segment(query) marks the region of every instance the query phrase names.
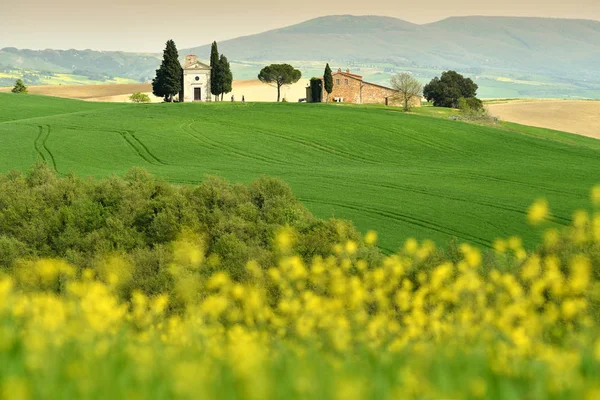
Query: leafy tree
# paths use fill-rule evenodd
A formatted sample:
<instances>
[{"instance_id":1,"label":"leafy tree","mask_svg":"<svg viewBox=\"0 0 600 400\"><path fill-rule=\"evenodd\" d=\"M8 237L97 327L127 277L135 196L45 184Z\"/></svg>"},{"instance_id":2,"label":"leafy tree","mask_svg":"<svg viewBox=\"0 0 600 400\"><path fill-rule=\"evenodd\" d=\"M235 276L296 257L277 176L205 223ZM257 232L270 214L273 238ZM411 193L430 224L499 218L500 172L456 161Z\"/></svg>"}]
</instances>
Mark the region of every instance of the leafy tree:
<instances>
[{"instance_id":1,"label":"leafy tree","mask_svg":"<svg viewBox=\"0 0 600 400\"><path fill-rule=\"evenodd\" d=\"M443 107L448 107L457 108L460 97L467 98L475 98L478 87L470 78L466 78L454 71L447 71L442 73L440 78L436 77L428 84L424 88L424 95L428 101L432 101L434 106Z\"/></svg>"},{"instance_id":2,"label":"leafy tree","mask_svg":"<svg viewBox=\"0 0 600 400\"><path fill-rule=\"evenodd\" d=\"M230 93L232 90L233 75L227 57L221 54L219 61L219 65L220 71L219 78L221 81L220 85L221 95L221 100L223 100L223 93Z\"/></svg>"},{"instance_id":3,"label":"leafy tree","mask_svg":"<svg viewBox=\"0 0 600 400\"><path fill-rule=\"evenodd\" d=\"M12 93L26 93L28 92L27 87L24 83L22 79L17 79L15 83L15 85L13 89L12 88Z\"/></svg>"},{"instance_id":4,"label":"leafy tree","mask_svg":"<svg viewBox=\"0 0 600 400\"><path fill-rule=\"evenodd\" d=\"M221 68L219 54L216 40L211 44L210 68L211 66L210 84L211 88L210 88L212 95L216 96L216 100L218 100L218 96L223 92L221 87L222 81L221 75L222 77Z\"/></svg>"},{"instance_id":5,"label":"leafy tree","mask_svg":"<svg viewBox=\"0 0 600 400\"><path fill-rule=\"evenodd\" d=\"M281 101L281 87L284 85L289 85L297 82L301 77L301 72L288 64L272 64L263 68L258 75L259 80L264 83L270 84L277 87L277 102Z\"/></svg>"},{"instance_id":6,"label":"leafy tree","mask_svg":"<svg viewBox=\"0 0 600 400\"><path fill-rule=\"evenodd\" d=\"M418 98L422 96L423 89L421 83L417 80L407 73L401 73L396 75L391 78L391 85L398 93L394 98L402 101L404 110L408 112L410 103L413 99Z\"/></svg>"},{"instance_id":7,"label":"leafy tree","mask_svg":"<svg viewBox=\"0 0 600 400\"><path fill-rule=\"evenodd\" d=\"M182 90L182 78L183 70L180 63L177 49L173 39L166 42L166 47L163 54L163 60L161 66L156 71L156 76L152 83L153 90L153 94L159 97L164 97L165 101L169 102L173 102L173 97Z\"/></svg>"},{"instance_id":8,"label":"leafy tree","mask_svg":"<svg viewBox=\"0 0 600 400\"><path fill-rule=\"evenodd\" d=\"M131 101L135 103L150 103L150 99L148 95L144 93L138 92L133 94L129 97L130 101Z\"/></svg>"},{"instance_id":9,"label":"leafy tree","mask_svg":"<svg viewBox=\"0 0 600 400\"><path fill-rule=\"evenodd\" d=\"M327 102L328 102L328 98L331 93L332 93L333 89L333 81L332 72L328 63L327 63L325 68L324 75L324 88L327 94L326 101Z\"/></svg>"},{"instance_id":10,"label":"leafy tree","mask_svg":"<svg viewBox=\"0 0 600 400\"><path fill-rule=\"evenodd\" d=\"M314 102L321 102L322 94L322 87L323 83L321 79L319 78L314 77L310 79L310 84L312 100Z\"/></svg>"}]
</instances>

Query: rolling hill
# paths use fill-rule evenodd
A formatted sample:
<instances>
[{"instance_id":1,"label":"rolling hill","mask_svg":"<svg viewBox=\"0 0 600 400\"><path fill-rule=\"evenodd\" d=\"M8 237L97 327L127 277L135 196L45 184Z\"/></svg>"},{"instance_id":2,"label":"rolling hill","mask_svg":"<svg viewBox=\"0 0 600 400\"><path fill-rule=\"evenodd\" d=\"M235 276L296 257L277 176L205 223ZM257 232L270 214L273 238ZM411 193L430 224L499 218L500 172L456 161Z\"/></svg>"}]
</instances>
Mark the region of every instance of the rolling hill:
<instances>
[{"instance_id":1,"label":"rolling hill","mask_svg":"<svg viewBox=\"0 0 600 400\"><path fill-rule=\"evenodd\" d=\"M172 183L197 184L208 175L217 175L236 182L248 182L262 175L281 178L290 184L295 194L315 215L325 218L333 216L352 220L361 230L376 229L382 236L381 246L392 252L408 237L431 238L444 245L454 237L489 247L494 239L519 232L530 245L537 239L537 233L527 227L525 212L532 200L544 195L552 206L553 224L563 224L569 222L572 210L587 206L588 190L599 181L596 172L600 169L600 142L584 137L514 125L507 129L498 129L431 117L405 114L380 107L286 103L132 104L95 103L30 95L0 94L0 172L29 168L37 161L45 161L59 173L99 177L124 173L133 166L140 166Z\"/></svg>"},{"instance_id":2,"label":"rolling hill","mask_svg":"<svg viewBox=\"0 0 600 400\"><path fill-rule=\"evenodd\" d=\"M218 48L230 58L236 79L250 79L255 77L264 64L271 62L292 62L308 76L321 74L325 60L339 67L350 67L375 83L387 84L392 73L408 70L424 82L446 69L455 69L477 79L481 88L480 96L488 98L533 97L568 98L600 98L600 77L597 73L597 67L600 63L600 22L587 20L509 17L453 17L429 24L419 25L391 17L342 15L316 18L296 25L221 42ZM35 73L28 73L26 69L59 73L81 74L74 82L54 80L54 84L85 83L85 76L96 83L106 81L107 77L121 77L137 81L151 79L159 62L161 48L154 54L143 54L70 50L47 50L39 51L5 48L0 51L0 86L14 83L15 68L25 75L29 84L44 84ZM206 45L180 50L180 55L195 53L206 60L211 49ZM2 68L7 74L3 79Z\"/></svg>"},{"instance_id":3,"label":"rolling hill","mask_svg":"<svg viewBox=\"0 0 600 400\"><path fill-rule=\"evenodd\" d=\"M69 74L87 77L98 80L105 80L112 77L128 78L137 81L144 81L151 77L160 61L160 54L143 54L120 52L110 52L87 50L54 50L50 49L42 50L34 50L10 48L2 48L0 52L0 72L14 70L39 72L43 75L60 74Z\"/></svg>"},{"instance_id":4,"label":"rolling hill","mask_svg":"<svg viewBox=\"0 0 600 400\"><path fill-rule=\"evenodd\" d=\"M555 74L565 79L597 79L597 66L600 62L600 22L584 20L502 17L454 17L430 24L418 25L390 17L364 16L330 16L315 19L296 25L259 34L226 41L219 44L221 50L236 60L321 60L389 62L399 65L409 65L441 69L453 68L475 72L479 69L500 69L523 73ZM209 54L209 46L202 46L184 51Z\"/></svg>"}]
</instances>

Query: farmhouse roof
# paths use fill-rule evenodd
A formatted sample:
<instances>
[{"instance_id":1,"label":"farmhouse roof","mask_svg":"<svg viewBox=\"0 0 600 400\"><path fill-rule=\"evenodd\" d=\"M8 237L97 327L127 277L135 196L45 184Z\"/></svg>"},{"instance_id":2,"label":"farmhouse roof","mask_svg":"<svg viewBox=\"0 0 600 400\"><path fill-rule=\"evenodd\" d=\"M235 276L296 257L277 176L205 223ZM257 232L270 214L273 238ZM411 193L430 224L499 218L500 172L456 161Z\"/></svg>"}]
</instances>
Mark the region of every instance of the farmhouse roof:
<instances>
[{"instance_id":1,"label":"farmhouse roof","mask_svg":"<svg viewBox=\"0 0 600 400\"><path fill-rule=\"evenodd\" d=\"M395 89L381 85L369 82L365 82L363 81L364 84L367 85L373 86L389 90L396 91L396 89Z\"/></svg>"},{"instance_id":2,"label":"farmhouse roof","mask_svg":"<svg viewBox=\"0 0 600 400\"><path fill-rule=\"evenodd\" d=\"M377 87L389 90L396 91L395 89L381 85L369 82L364 81L362 76L360 75L350 73L348 68L345 73L340 69L339 68L336 72L332 73L332 77L334 75L341 75L350 77L356 79L360 80L363 84L364 85L368 85ZM322 76L321 79L325 79Z\"/></svg>"},{"instance_id":3,"label":"farmhouse roof","mask_svg":"<svg viewBox=\"0 0 600 400\"><path fill-rule=\"evenodd\" d=\"M350 73L349 70L346 70L346 72L344 72L340 69L338 69L338 71L331 74L333 75L337 75L339 74L357 79L362 80L362 76L360 75Z\"/></svg>"}]
</instances>

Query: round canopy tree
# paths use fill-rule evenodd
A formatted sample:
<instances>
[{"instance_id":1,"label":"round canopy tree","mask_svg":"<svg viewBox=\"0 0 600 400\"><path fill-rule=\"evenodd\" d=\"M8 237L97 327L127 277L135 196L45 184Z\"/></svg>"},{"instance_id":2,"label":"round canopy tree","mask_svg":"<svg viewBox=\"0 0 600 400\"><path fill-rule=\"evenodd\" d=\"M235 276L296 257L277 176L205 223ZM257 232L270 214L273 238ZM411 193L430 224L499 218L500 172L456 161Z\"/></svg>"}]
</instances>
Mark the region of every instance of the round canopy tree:
<instances>
[{"instance_id":1,"label":"round canopy tree","mask_svg":"<svg viewBox=\"0 0 600 400\"><path fill-rule=\"evenodd\" d=\"M424 86L423 94L428 101L432 101L434 106L458 108L460 98L475 98L478 87L470 78L466 78L460 74L454 71L447 71L442 73L440 78L436 77L428 84Z\"/></svg>"},{"instance_id":2,"label":"round canopy tree","mask_svg":"<svg viewBox=\"0 0 600 400\"><path fill-rule=\"evenodd\" d=\"M288 64L272 64L263 68L258 75L259 80L264 83L270 84L277 87L277 102L281 101L281 87L284 85L289 85L297 82L301 77L301 72Z\"/></svg>"}]
</instances>

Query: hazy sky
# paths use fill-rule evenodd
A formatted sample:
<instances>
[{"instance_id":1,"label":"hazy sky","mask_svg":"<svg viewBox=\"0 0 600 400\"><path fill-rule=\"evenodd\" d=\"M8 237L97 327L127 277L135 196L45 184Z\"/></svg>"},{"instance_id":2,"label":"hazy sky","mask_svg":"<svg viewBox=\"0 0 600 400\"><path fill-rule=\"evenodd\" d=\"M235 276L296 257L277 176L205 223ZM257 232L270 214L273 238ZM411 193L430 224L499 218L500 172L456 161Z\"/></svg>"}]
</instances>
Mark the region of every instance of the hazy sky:
<instances>
[{"instance_id":1,"label":"hazy sky","mask_svg":"<svg viewBox=\"0 0 600 400\"><path fill-rule=\"evenodd\" d=\"M333 14L378 15L392 16L417 23L426 23L457 15L496 15L580 18L600 20L600 0L434 0L420 1L378 0L347 0L339 1L305 0L297 2L266 0L236 0L232 1L184 0L0 0L0 47L11 47L41 49L47 48L66 49L70 48L85 49L161 52L166 40L172 37L179 48L193 47L211 42L251 34L300 22L314 17Z\"/></svg>"}]
</instances>

